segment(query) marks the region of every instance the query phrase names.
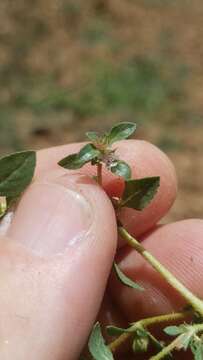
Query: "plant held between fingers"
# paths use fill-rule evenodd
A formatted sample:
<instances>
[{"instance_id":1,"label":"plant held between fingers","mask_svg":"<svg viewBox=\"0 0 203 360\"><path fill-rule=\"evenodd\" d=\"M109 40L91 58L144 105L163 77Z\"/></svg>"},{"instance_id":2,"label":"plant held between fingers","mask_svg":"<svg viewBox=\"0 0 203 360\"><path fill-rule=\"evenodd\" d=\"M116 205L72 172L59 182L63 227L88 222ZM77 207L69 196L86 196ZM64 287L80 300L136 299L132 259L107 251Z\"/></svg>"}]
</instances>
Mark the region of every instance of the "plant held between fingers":
<instances>
[{"instance_id":1,"label":"plant held between fingers","mask_svg":"<svg viewBox=\"0 0 203 360\"><path fill-rule=\"evenodd\" d=\"M116 213L119 235L145 259L187 302L189 309L176 313L167 314L140 320L132 324L126 329L119 328L109 325L106 331L115 338L112 343L106 344L102 334L100 324L96 322L90 336L88 345L90 358L97 360L110 360L114 359L114 355L126 342L130 340L132 351L136 354L142 352L148 353L149 347L153 347L155 355L148 359L157 360L164 358L173 359L173 351L186 350L190 349L193 355L195 360L199 360L203 359L203 301L197 297L188 289L171 273L124 228L120 218L120 210L127 207L140 211L147 207L156 195L160 184L160 180L159 176L140 179L132 179L131 169L129 165L117 156L116 149L113 145L117 141L129 138L136 131L136 125L131 122L124 122L116 125L107 133L101 136L95 132L88 132L87 135L89 141L78 153L69 155L60 161L59 165L67 169L81 169L85 164L90 163L96 167L97 173L95 179L101 187L103 183L103 168L105 167L115 175L123 178L124 184L124 191L120 197L112 197L111 200ZM32 180L36 164L36 153L33 151L26 151L13 154L0 159L0 217L4 217L9 209L20 197ZM174 339L165 343L156 338L150 330L150 327L155 324L162 324L177 321L181 324L178 326L168 326L163 331L168 335L174 337ZM115 262L113 268L117 277L123 285L132 288L132 291L145 291L142 287L130 279L124 274ZM185 322L189 315L193 320L189 323Z\"/></svg>"},{"instance_id":2,"label":"plant held between fingers","mask_svg":"<svg viewBox=\"0 0 203 360\"><path fill-rule=\"evenodd\" d=\"M96 179L100 186L102 186L102 171L104 166L114 174L124 179L124 190L121 198L112 197L111 200L114 207L117 219L119 235L145 259L157 271L162 275L166 281L184 297L186 301L191 307L190 311L183 311L179 313L174 313L141 320L133 324L128 329L122 329L111 326L107 326L107 332L116 339L110 344L106 345L101 332L100 324L96 323L92 331L89 341L89 351L92 358L96 360L102 360L113 359L113 355L127 340L131 339L133 353L146 352L152 344L158 353L151 358L156 360L168 357L172 359L172 352L182 349L186 350L190 348L196 360L203 359L203 338L200 337L203 332L203 324L196 324L203 316L203 302L191 292L135 239L128 232L123 226L120 217L120 209L126 207L141 211L148 206L155 196L158 190L160 183L160 177L152 177L140 179L132 179L130 166L116 155L116 148L111 146L117 141L129 138L136 131L136 124L129 122L124 122L113 127L110 131L102 136L94 132L88 132L87 136L90 142L83 147L78 153L67 156L58 163L66 169L79 169L89 162L98 169ZM168 345L158 340L152 335L148 329L150 325L163 323L178 320L185 320L189 313L191 315L196 314L193 323L189 324L184 323L178 327L174 326L168 327L163 330L169 335L177 337ZM130 279L119 269L118 265L114 263L114 270L119 280L126 286L130 287L136 291L143 291L144 289Z\"/></svg>"}]
</instances>

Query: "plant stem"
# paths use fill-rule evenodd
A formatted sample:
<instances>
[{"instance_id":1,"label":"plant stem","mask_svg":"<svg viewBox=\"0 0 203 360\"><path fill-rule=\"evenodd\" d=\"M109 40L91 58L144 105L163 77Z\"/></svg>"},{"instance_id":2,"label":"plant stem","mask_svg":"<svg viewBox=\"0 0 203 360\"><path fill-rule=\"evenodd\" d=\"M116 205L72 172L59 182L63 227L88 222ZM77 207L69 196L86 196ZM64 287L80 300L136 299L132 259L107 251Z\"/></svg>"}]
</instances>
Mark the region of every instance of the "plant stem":
<instances>
[{"instance_id":1,"label":"plant stem","mask_svg":"<svg viewBox=\"0 0 203 360\"><path fill-rule=\"evenodd\" d=\"M167 346L160 351L157 355L151 357L149 360L159 360L163 358L177 348L178 349L182 348L181 347L181 341L184 334L181 334L173 341ZM193 330L191 333L191 337L195 335L197 333L201 331L203 331L203 324L198 324L196 325L191 325L191 327Z\"/></svg>"},{"instance_id":2,"label":"plant stem","mask_svg":"<svg viewBox=\"0 0 203 360\"><path fill-rule=\"evenodd\" d=\"M172 342L167 346L162 349L157 355L151 357L149 360L159 360L170 354L176 347L180 341L182 335L179 336Z\"/></svg>"},{"instance_id":3,"label":"plant stem","mask_svg":"<svg viewBox=\"0 0 203 360\"><path fill-rule=\"evenodd\" d=\"M99 185L102 186L102 163L97 163L97 180Z\"/></svg>"},{"instance_id":4,"label":"plant stem","mask_svg":"<svg viewBox=\"0 0 203 360\"><path fill-rule=\"evenodd\" d=\"M150 339L152 343L157 349L161 351L164 347L165 346L160 343L162 342L159 342L149 331L147 332Z\"/></svg>"},{"instance_id":5,"label":"plant stem","mask_svg":"<svg viewBox=\"0 0 203 360\"><path fill-rule=\"evenodd\" d=\"M157 324L159 324L163 322L169 322L183 319L193 313L190 311L183 311L185 312L172 313L164 315L153 317L148 318L140 320L135 323L129 328L130 332L123 333L123 334L116 339L110 344L109 343L109 347L113 353L117 351L117 349L131 337L136 329L141 328L145 328L152 325Z\"/></svg>"},{"instance_id":6,"label":"plant stem","mask_svg":"<svg viewBox=\"0 0 203 360\"><path fill-rule=\"evenodd\" d=\"M174 275L170 272L152 255L134 238L121 226L119 226L118 231L122 238L126 240L129 245L137 250L137 252L141 254L152 266L155 270L159 272L172 287L177 290L198 313L203 316L203 301L202 301L197 297L178 280L176 279Z\"/></svg>"}]
</instances>

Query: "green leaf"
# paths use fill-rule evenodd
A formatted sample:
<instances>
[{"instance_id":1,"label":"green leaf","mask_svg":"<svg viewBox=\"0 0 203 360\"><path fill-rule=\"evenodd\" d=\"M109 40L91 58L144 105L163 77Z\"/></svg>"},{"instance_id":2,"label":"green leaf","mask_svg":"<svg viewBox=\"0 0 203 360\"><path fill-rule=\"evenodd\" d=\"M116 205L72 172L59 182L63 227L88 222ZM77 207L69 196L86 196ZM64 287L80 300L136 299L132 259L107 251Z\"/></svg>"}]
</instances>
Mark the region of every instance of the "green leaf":
<instances>
[{"instance_id":1,"label":"green leaf","mask_svg":"<svg viewBox=\"0 0 203 360\"><path fill-rule=\"evenodd\" d=\"M199 337L196 341L192 341L190 345L191 350L194 355L194 359L197 360L202 360L203 358L203 344L200 338Z\"/></svg>"},{"instance_id":2,"label":"green leaf","mask_svg":"<svg viewBox=\"0 0 203 360\"><path fill-rule=\"evenodd\" d=\"M99 150L92 144L86 144L80 151L78 154L78 156L81 162L86 163L90 161L91 161L97 157L99 157L101 154Z\"/></svg>"},{"instance_id":3,"label":"green leaf","mask_svg":"<svg viewBox=\"0 0 203 360\"><path fill-rule=\"evenodd\" d=\"M113 326L109 325L111 326L107 326L106 329L109 336L115 336L120 335L124 333L131 333L135 332L135 330L133 331L131 327L129 328L121 328Z\"/></svg>"},{"instance_id":4,"label":"green leaf","mask_svg":"<svg viewBox=\"0 0 203 360\"><path fill-rule=\"evenodd\" d=\"M98 133L91 131L89 132L87 132L86 135L87 137L90 141L94 142L98 141L99 137Z\"/></svg>"},{"instance_id":5,"label":"green leaf","mask_svg":"<svg viewBox=\"0 0 203 360\"><path fill-rule=\"evenodd\" d=\"M118 278L121 282L123 284L131 288L142 291L144 290L141 286L133 281L129 278L121 271L116 263L114 263L114 269Z\"/></svg>"},{"instance_id":6,"label":"green leaf","mask_svg":"<svg viewBox=\"0 0 203 360\"><path fill-rule=\"evenodd\" d=\"M189 346L194 335L194 331L192 329L191 331L187 331L187 332L181 335L180 344L181 345L177 346L178 349L182 349L183 348L185 350L187 350Z\"/></svg>"},{"instance_id":7,"label":"green leaf","mask_svg":"<svg viewBox=\"0 0 203 360\"><path fill-rule=\"evenodd\" d=\"M9 155L0 159L0 196L13 197L18 197L26 188L31 182L33 177L36 164L36 153L33 151L23 151L25 152L20 152Z\"/></svg>"},{"instance_id":8,"label":"green leaf","mask_svg":"<svg viewBox=\"0 0 203 360\"><path fill-rule=\"evenodd\" d=\"M148 331L146 330L142 327L138 328L137 328L135 337L134 338L132 345L132 348L134 353L139 352L145 352L149 349L148 348L150 340Z\"/></svg>"},{"instance_id":9,"label":"green leaf","mask_svg":"<svg viewBox=\"0 0 203 360\"><path fill-rule=\"evenodd\" d=\"M148 336L139 337L135 336L135 337L132 344L132 348L134 353L139 352L147 352L149 344L149 340Z\"/></svg>"},{"instance_id":10,"label":"green leaf","mask_svg":"<svg viewBox=\"0 0 203 360\"><path fill-rule=\"evenodd\" d=\"M181 349L187 350L187 349L190 344L195 333L194 330L193 326L184 324L183 324L179 326L170 326L165 328L164 331L167 334L171 336L176 336L180 335L179 338L179 340L176 346L176 349L180 350Z\"/></svg>"},{"instance_id":11,"label":"green leaf","mask_svg":"<svg viewBox=\"0 0 203 360\"><path fill-rule=\"evenodd\" d=\"M113 143L118 141L121 140L129 138L135 131L136 129L136 124L132 122L123 122L114 126L111 130L106 136L107 140L109 145L112 145Z\"/></svg>"},{"instance_id":12,"label":"green leaf","mask_svg":"<svg viewBox=\"0 0 203 360\"><path fill-rule=\"evenodd\" d=\"M17 197L0 197L0 219L4 217L10 208L16 204L19 198L19 196Z\"/></svg>"},{"instance_id":13,"label":"green leaf","mask_svg":"<svg viewBox=\"0 0 203 360\"><path fill-rule=\"evenodd\" d=\"M143 327L140 327L136 329L136 333L138 337L148 337L149 336L149 332Z\"/></svg>"},{"instance_id":14,"label":"green leaf","mask_svg":"<svg viewBox=\"0 0 203 360\"><path fill-rule=\"evenodd\" d=\"M117 161L113 163L112 163L110 167L110 171L116 175L117 175L124 178L126 180L131 178L131 169L129 165L123 161Z\"/></svg>"},{"instance_id":15,"label":"green leaf","mask_svg":"<svg viewBox=\"0 0 203 360\"><path fill-rule=\"evenodd\" d=\"M127 207L135 209L140 211L144 209L152 200L157 192L158 189L160 185L160 178L158 177L148 177L150 178L137 179L127 180L125 183L125 189L121 200L120 207Z\"/></svg>"},{"instance_id":16,"label":"green leaf","mask_svg":"<svg viewBox=\"0 0 203 360\"><path fill-rule=\"evenodd\" d=\"M183 330L178 326L169 326L165 328L164 331L167 335L172 336L176 336L181 334L182 332L183 334Z\"/></svg>"},{"instance_id":17,"label":"green leaf","mask_svg":"<svg viewBox=\"0 0 203 360\"><path fill-rule=\"evenodd\" d=\"M94 326L94 327L89 340L88 346L90 353L95 360L112 360L114 359L112 354L109 348L105 344L105 342L101 332L101 328L99 323L97 322Z\"/></svg>"},{"instance_id":18,"label":"green leaf","mask_svg":"<svg viewBox=\"0 0 203 360\"><path fill-rule=\"evenodd\" d=\"M201 346L199 346L196 350L194 354L194 359L197 360L202 360L203 358L203 345Z\"/></svg>"},{"instance_id":19,"label":"green leaf","mask_svg":"<svg viewBox=\"0 0 203 360\"><path fill-rule=\"evenodd\" d=\"M67 169L77 169L82 167L83 165L78 157L78 154L72 154L68 156L59 161L58 164L63 167Z\"/></svg>"},{"instance_id":20,"label":"green leaf","mask_svg":"<svg viewBox=\"0 0 203 360\"><path fill-rule=\"evenodd\" d=\"M101 154L99 150L92 144L87 144L76 154L72 154L62 159L58 164L63 167L67 169L78 169L85 165L86 163L90 162L94 159L98 158Z\"/></svg>"},{"instance_id":21,"label":"green leaf","mask_svg":"<svg viewBox=\"0 0 203 360\"><path fill-rule=\"evenodd\" d=\"M2 218L5 214L7 211L7 201L6 197L0 197L0 218Z\"/></svg>"}]
</instances>

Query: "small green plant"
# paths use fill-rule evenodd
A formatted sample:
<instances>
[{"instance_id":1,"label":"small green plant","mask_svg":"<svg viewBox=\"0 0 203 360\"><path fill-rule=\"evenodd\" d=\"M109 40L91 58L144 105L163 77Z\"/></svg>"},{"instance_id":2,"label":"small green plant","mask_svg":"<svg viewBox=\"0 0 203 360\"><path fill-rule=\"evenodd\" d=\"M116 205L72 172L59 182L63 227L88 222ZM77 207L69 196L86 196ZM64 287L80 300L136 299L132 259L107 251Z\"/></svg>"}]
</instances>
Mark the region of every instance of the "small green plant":
<instances>
[{"instance_id":1,"label":"small green plant","mask_svg":"<svg viewBox=\"0 0 203 360\"><path fill-rule=\"evenodd\" d=\"M160 177L152 177L140 179L132 179L130 166L117 156L116 152L116 148L111 146L117 141L129 138L136 131L136 124L129 122L124 122L113 127L110 131L101 136L93 131L86 134L89 141L78 153L69 155L60 161L59 165L67 169L78 169L89 163L97 168L97 174L96 179L101 187L103 183L102 179L103 169L104 166L115 175L124 178L124 190L120 198L112 197L111 200L116 213L119 235L132 247L140 254L163 276L165 280L185 298L191 309L177 313L173 313L140 320L132 324L126 330L109 325L107 328L108 335L115 336L115 341L107 345L102 335L100 324L96 323L92 331L89 341L89 352L92 359L99 360L112 360L114 355L120 347L122 347L127 340L131 339L132 351L135 353L144 352L148 352L149 346L153 346L157 353L149 359L158 360L166 357L171 358L174 350L191 350L196 360L202 359L203 349L203 339L200 334L203 334L203 323L199 322L203 315L203 302L199 299L186 288L133 237L128 232L123 226L120 217L120 209L124 207L132 208L141 211L147 207L157 193L160 183ZM198 315L198 323L194 321L190 324L183 324L178 327L174 326L168 327L164 330L168 335L175 336L175 339L168 345L156 339L148 329L151 325L165 323L183 320L193 313ZM117 277L123 285L130 287L136 291L145 291L142 287L127 277L121 270L115 262L113 268Z\"/></svg>"},{"instance_id":2,"label":"small green plant","mask_svg":"<svg viewBox=\"0 0 203 360\"><path fill-rule=\"evenodd\" d=\"M127 328L119 328L111 325L107 326L107 333L115 339L110 344L106 344L101 331L101 325L97 322L94 326L88 342L89 353L88 358L99 360L112 360L117 352L126 342L130 340L133 353L148 353L149 348L153 347L155 355L149 358L150 360L173 359L173 352L181 350L191 350L195 360L203 360L203 301L197 297L177 279L123 227L120 217L120 209L128 207L141 211L148 206L158 191L160 180L159 176L140 179L132 179L131 169L129 165L118 157L114 143L120 140L129 138L136 131L136 124L129 122L124 122L115 126L107 133L101 136L94 132L87 132L88 143L77 153L69 155L60 161L59 165L67 169L79 169L88 163L97 168L97 174L95 178L99 185L103 186L103 168L105 167L115 175L123 178L124 184L124 191L120 197L112 197L111 201L116 213L118 228L118 234L146 260L165 280L169 284L186 300L188 307L179 312L142 319L132 324ZM13 154L0 159L0 217L4 216L13 202L17 201L27 187L32 181L36 164L36 154L33 150ZM167 326L164 331L167 335L175 339L164 342L157 339L149 328L155 324L173 323L178 320L179 326ZM117 277L124 286L128 286L134 291L144 291L144 289L125 275L115 262L113 268ZM186 323L188 316L192 319L190 323Z\"/></svg>"}]
</instances>

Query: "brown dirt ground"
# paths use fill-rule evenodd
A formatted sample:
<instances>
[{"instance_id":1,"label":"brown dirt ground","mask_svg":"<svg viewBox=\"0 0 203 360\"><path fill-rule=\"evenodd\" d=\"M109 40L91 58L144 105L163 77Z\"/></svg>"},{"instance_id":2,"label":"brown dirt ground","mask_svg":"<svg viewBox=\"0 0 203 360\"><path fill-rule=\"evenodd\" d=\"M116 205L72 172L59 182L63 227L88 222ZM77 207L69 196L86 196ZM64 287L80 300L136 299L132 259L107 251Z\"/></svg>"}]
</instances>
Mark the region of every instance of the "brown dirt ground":
<instances>
[{"instance_id":1,"label":"brown dirt ground","mask_svg":"<svg viewBox=\"0 0 203 360\"><path fill-rule=\"evenodd\" d=\"M176 203L167 219L174 220L191 217L202 217L203 211L203 174L202 157L203 135L203 42L203 4L201 0L187 1L165 1L164 5L158 0L149 1L99 0L87 0L84 5L83 0L69 1L21 0L16 1L5 0L0 3L0 59L2 82L0 88L1 104L12 104L12 97L16 90L15 85L18 80L27 76L39 74L55 76L58 86L70 88L77 83L83 86L87 80L87 65L93 63L95 59L107 61L112 64L121 62L134 56L148 57L152 56L159 57L164 65L164 71L169 72L173 71L173 64L183 64L190 69L190 74L184 84L184 99L180 100L183 106L183 112L180 123L177 112L172 119L173 114L164 109L156 113L157 119L144 124L138 136L162 146L174 162L177 171L179 182L179 195ZM26 148L33 147L37 149L43 147L81 139L87 129L103 129L122 117L109 114L105 118L96 115L84 117L76 120L70 111L65 111L58 114L50 112L46 117L35 115L27 108L16 109L13 128L20 138ZM105 41L95 42L93 46L81 41L81 36L94 24L94 19L108 30L108 36ZM197 115L200 121L190 123L187 117L187 112ZM172 139L176 146L165 146L168 139ZM109 43L112 39L116 45L113 50L109 47ZM11 148L2 145L2 153ZM44 131L40 130L42 122ZM8 121L3 119L0 123Z\"/></svg>"}]
</instances>

